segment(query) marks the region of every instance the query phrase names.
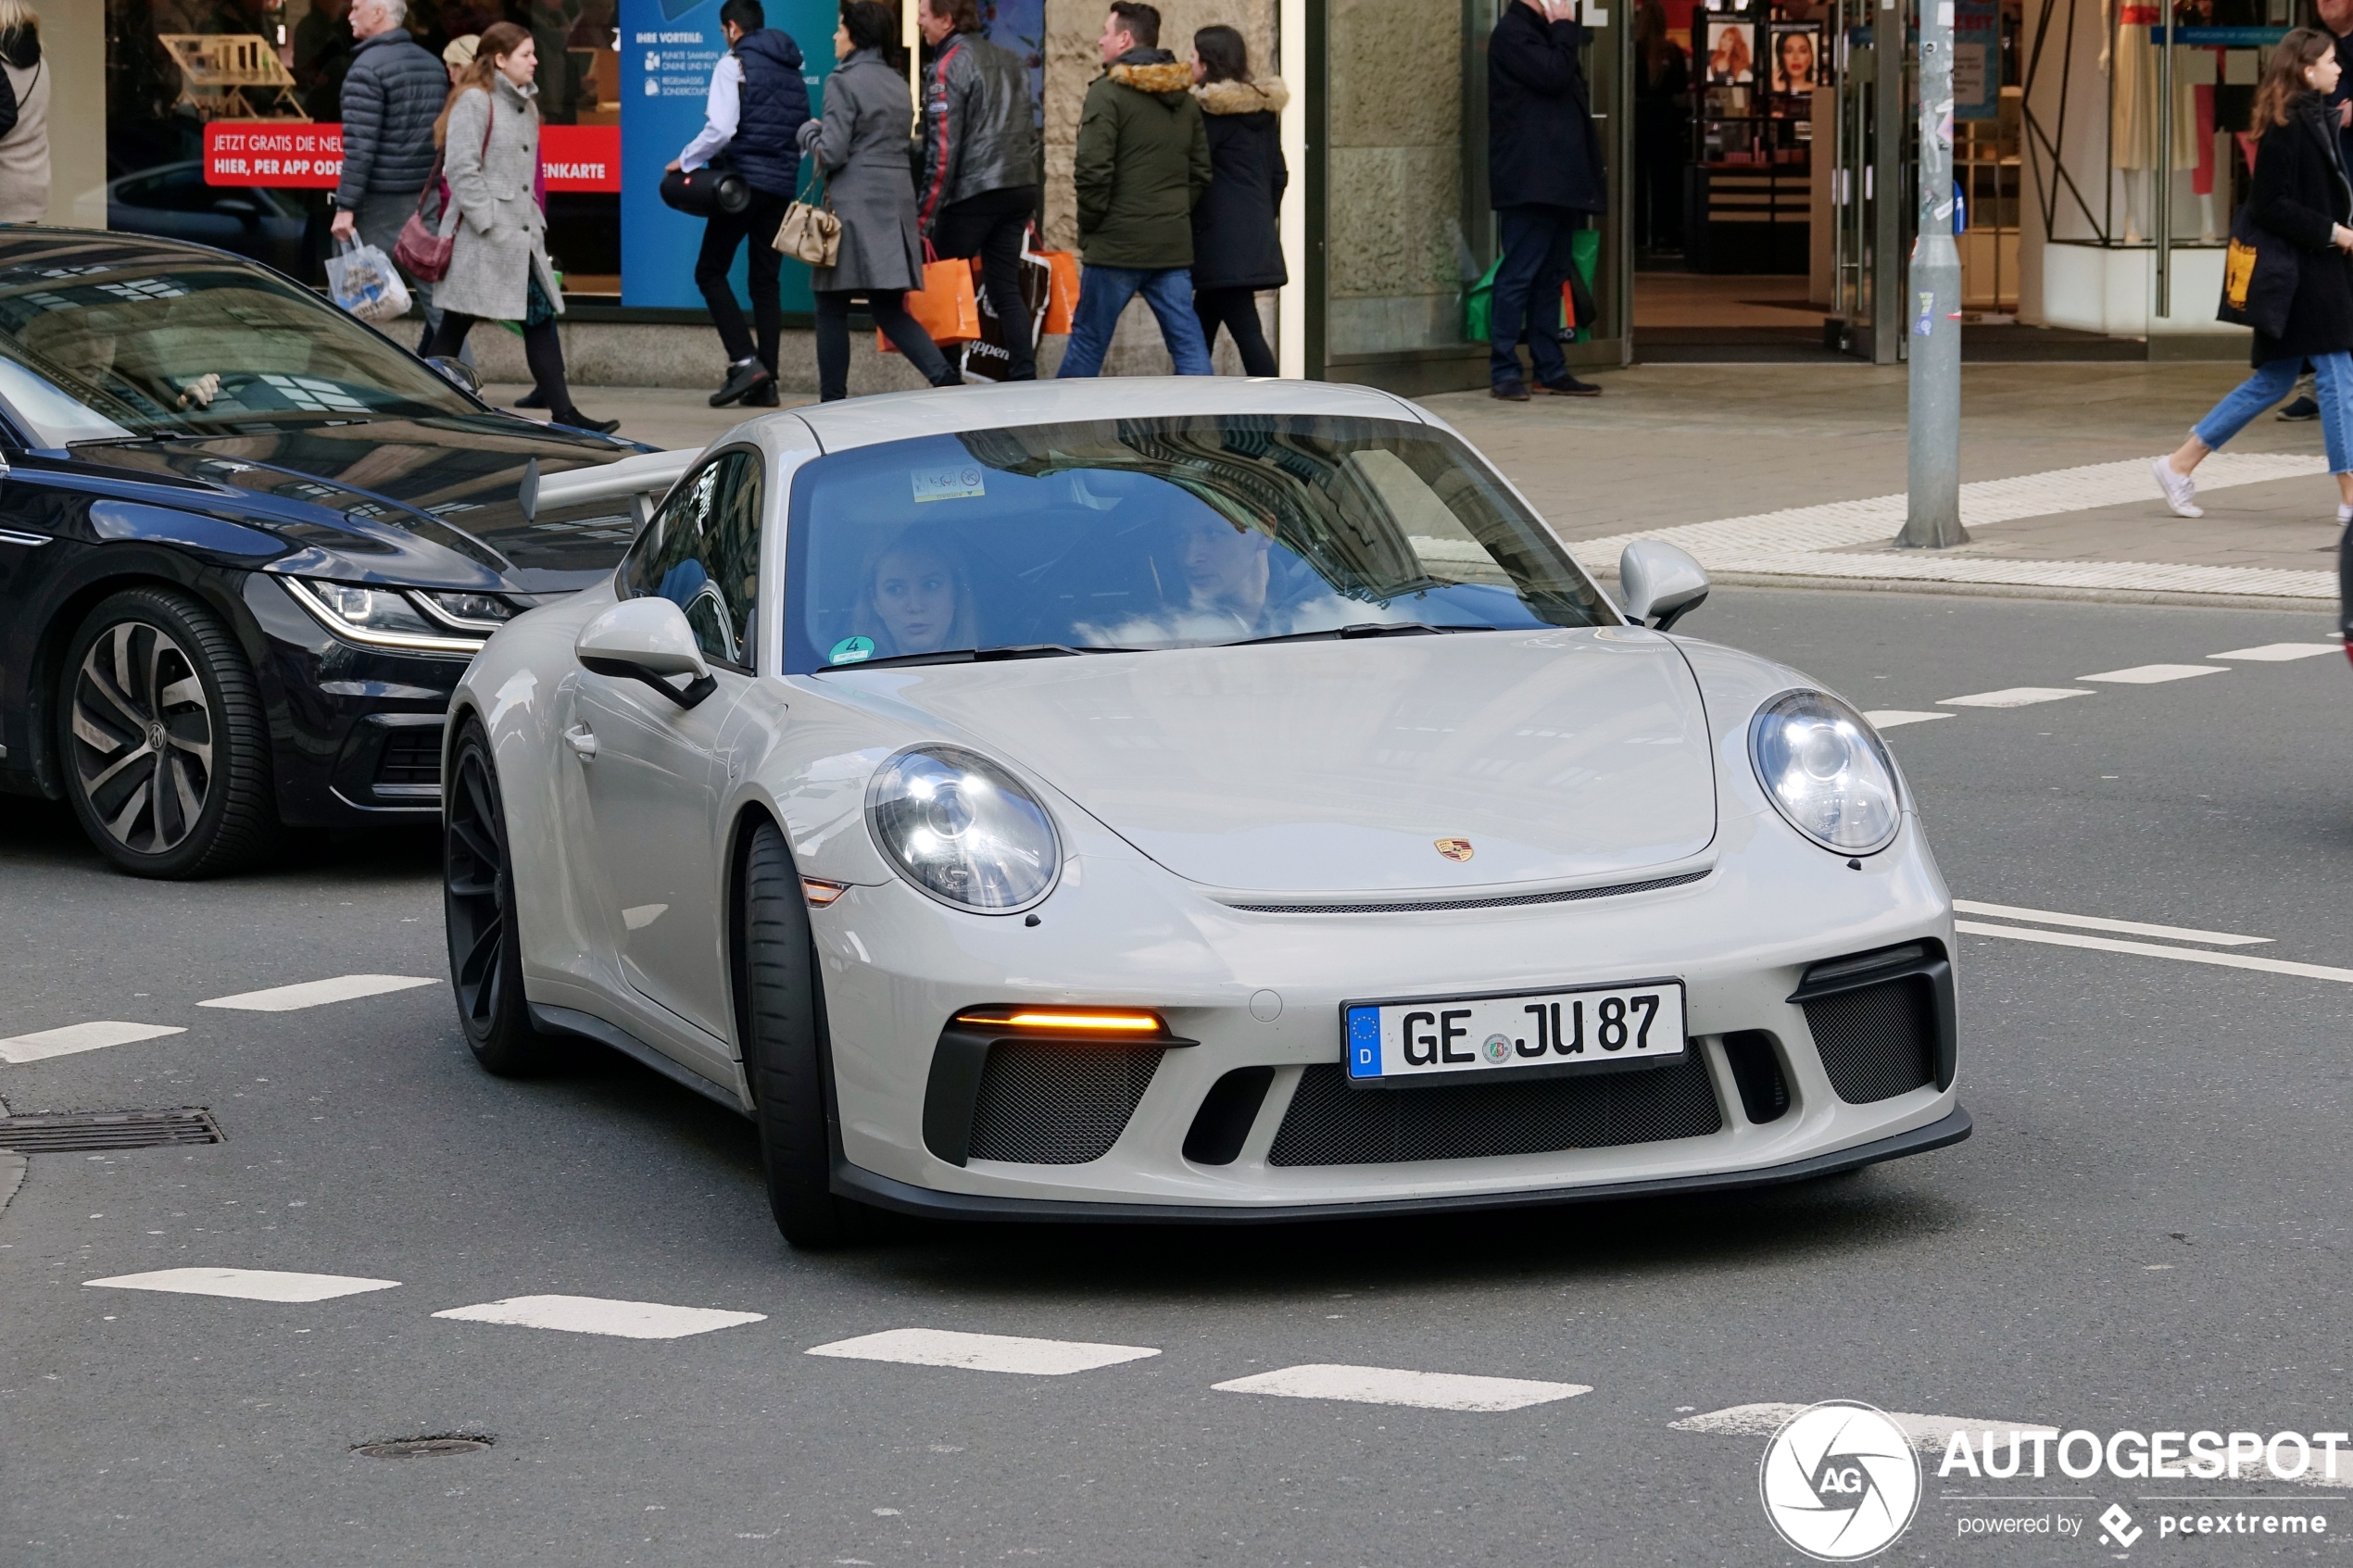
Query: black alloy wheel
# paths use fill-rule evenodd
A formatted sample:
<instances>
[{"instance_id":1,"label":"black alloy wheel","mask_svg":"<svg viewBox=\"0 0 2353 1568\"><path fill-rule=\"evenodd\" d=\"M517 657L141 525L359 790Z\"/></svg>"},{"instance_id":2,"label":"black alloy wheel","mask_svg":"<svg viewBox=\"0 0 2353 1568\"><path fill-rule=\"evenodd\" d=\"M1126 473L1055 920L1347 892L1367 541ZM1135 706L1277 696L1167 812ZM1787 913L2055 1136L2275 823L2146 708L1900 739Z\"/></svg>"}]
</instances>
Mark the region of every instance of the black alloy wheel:
<instances>
[{"instance_id":1,"label":"black alloy wheel","mask_svg":"<svg viewBox=\"0 0 2353 1568\"><path fill-rule=\"evenodd\" d=\"M58 696L59 746L70 804L88 838L114 865L133 874L162 879L195 879L237 869L260 854L274 825L267 724L255 678L234 636L212 611L184 592L143 586L110 596L93 610L67 646Z\"/></svg>"},{"instance_id":2,"label":"black alloy wheel","mask_svg":"<svg viewBox=\"0 0 2353 1568\"><path fill-rule=\"evenodd\" d=\"M551 1044L532 1023L523 991L511 864L497 778L486 734L478 720L469 716L460 730L445 794L445 922L453 985L463 1032L474 1058L487 1072L502 1076L522 1076L544 1071L552 1063Z\"/></svg>"},{"instance_id":3,"label":"black alloy wheel","mask_svg":"<svg viewBox=\"0 0 2353 1568\"><path fill-rule=\"evenodd\" d=\"M834 1137L829 1049L816 957L802 885L785 837L773 822L762 819L745 834L736 884L734 935L736 1010L745 1073L753 1093L772 1211L785 1240L799 1250L838 1247L876 1235L880 1217L875 1210L831 1193L830 1174Z\"/></svg>"}]
</instances>

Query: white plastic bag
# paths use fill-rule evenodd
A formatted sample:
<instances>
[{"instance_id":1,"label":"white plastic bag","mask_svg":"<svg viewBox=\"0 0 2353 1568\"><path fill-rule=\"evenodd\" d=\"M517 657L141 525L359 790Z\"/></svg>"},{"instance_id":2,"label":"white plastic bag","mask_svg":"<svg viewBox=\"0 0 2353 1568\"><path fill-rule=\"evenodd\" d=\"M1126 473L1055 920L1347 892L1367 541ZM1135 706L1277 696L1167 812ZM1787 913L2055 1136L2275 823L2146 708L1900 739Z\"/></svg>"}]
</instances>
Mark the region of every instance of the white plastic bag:
<instances>
[{"instance_id":1,"label":"white plastic bag","mask_svg":"<svg viewBox=\"0 0 2353 1568\"><path fill-rule=\"evenodd\" d=\"M412 296L396 267L380 247L364 244L340 251L325 262L331 295L338 306L370 323L381 323L399 318L409 310Z\"/></svg>"}]
</instances>

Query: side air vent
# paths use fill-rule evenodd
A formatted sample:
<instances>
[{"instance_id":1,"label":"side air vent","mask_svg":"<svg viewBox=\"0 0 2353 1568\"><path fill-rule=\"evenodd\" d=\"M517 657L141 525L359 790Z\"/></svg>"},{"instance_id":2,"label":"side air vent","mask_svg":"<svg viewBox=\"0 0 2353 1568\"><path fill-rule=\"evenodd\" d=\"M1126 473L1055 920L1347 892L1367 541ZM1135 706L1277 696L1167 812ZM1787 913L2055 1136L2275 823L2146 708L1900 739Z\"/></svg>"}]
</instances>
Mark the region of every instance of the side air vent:
<instances>
[{"instance_id":1,"label":"side air vent","mask_svg":"<svg viewBox=\"0 0 2353 1568\"><path fill-rule=\"evenodd\" d=\"M1940 943L1922 941L1814 964L1789 1000L1802 1006L1827 1075L1840 1098L1851 1104L1875 1103L1934 1083L1941 1090L1953 1083L1957 1058L1957 1024L1952 972Z\"/></svg>"}]
</instances>

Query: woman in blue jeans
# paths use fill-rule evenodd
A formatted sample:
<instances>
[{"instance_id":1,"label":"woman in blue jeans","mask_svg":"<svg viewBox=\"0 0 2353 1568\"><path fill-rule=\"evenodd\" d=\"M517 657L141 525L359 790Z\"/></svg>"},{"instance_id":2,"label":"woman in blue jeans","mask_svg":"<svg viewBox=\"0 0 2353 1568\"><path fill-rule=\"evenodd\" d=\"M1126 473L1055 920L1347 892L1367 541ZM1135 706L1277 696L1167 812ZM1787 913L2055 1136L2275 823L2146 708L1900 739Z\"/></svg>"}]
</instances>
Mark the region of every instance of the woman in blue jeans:
<instances>
[{"instance_id":1,"label":"woman in blue jeans","mask_svg":"<svg viewBox=\"0 0 2353 1568\"><path fill-rule=\"evenodd\" d=\"M2339 522L2353 521L2353 186L2340 152L2338 117L2325 100L2342 74L2331 34L2297 28L2275 47L2255 97L2252 130L2260 136L2248 208L2264 236L2283 243L2296 260L2298 276L2282 332L2276 339L2258 329L2253 346L2254 374L2213 408L2178 451L2152 465L2170 508L2179 517L2200 517L2191 473L2199 461L2293 391L2302 359L2313 362L2326 455L2340 491Z\"/></svg>"}]
</instances>

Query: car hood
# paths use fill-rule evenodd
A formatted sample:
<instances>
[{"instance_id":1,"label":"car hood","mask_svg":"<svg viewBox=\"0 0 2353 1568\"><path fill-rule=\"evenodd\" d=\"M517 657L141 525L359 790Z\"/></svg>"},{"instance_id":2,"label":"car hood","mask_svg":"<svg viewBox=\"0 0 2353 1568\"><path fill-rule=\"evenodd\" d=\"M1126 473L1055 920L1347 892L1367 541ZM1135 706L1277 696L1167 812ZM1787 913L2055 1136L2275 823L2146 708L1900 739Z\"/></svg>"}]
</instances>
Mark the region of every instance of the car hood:
<instances>
[{"instance_id":1,"label":"car hood","mask_svg":"<svg viewBox=\"0 0 2353 1568\"><path fill-rule=\"evenodd\" d=\"M1629 876L1699 854L1715 835L1716 798L1706 719L1695 678L1671 641L1638 628L1592 630L1417 636L840 672L826 679L920 711L1039 775L1170 872L1213 887L1254 892L1453 891ZM1441 852L1448 840L1468 840L1468 859Z\"/></svg>"},{"instance_id":2,"label":"car hood","mask_svg":"<svg viewBox=\"0 0 2353 1568\"><path fill-rule=\"evenodd\" d=\"M440 417L333 423L197 440L79 445L76 460L156 481L189 483L344 514L365 531L386 526L400 529L487 565L523 589L577 587L587 574L610 570L634 533L625 508L608 501L524 518L517 500L525 465L535 458L543 474L618 460L638 449L598 436L550 431L525 420L489 414L470 418ZM269 527L266 514L251 521Z\"/></svg>"}]
</instances>

